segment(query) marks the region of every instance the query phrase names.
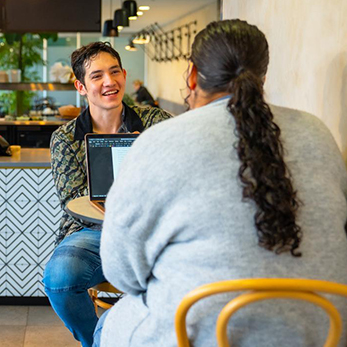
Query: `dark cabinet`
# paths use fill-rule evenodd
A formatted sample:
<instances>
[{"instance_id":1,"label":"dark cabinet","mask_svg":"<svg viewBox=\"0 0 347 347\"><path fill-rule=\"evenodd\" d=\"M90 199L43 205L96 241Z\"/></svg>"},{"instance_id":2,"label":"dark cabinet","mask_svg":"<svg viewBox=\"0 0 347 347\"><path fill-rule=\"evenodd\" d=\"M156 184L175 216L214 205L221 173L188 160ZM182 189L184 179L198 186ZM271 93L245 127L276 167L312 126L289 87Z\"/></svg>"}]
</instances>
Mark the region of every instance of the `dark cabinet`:
<instances>
[{"instance_id":1,"label":"dark cabinet","mask_svg":"<svg viewBox=\"0 0 347 347\"><path fill-rule=\"evenodd\" d=\"M51 135L61 124L54 125L0 125L0 135L4 137L11 145L19 145L23 148L49 148Z\"/></svg>"},{"instance_id":2,"label":"dark cabinet","mask_svg":"<svg viewBox=\"0 0 347 347\"><path fill-rule=\"evenodd\" d=\"M42 126L27 126L17 126L16 137L16 144L17 144L24 148L49 148L50 141L51 135L59 126L48 126L50 125Z\"/></svg>"},{"instance_id":3,"label":"dark cabinet","mask_svg":"<svg viewBox=\"0 0 347 347\"><path fill-rule=\"evenodd\" d=\"M15 134L15 128L12 126L4 125L0 125L0 135L4 137L11 145L14 144Z\"/></svg>"},{"instance_id":4,"label":"dark cabinet","mask_svg":"<svg viewBox=\"0 0 347 347\"><path fill-rule=\"evenodd\" d=\"M5 138L5 139L9 141L8 127L6 126L0 126L0 135Z\"/></svg>"}]
</instances>

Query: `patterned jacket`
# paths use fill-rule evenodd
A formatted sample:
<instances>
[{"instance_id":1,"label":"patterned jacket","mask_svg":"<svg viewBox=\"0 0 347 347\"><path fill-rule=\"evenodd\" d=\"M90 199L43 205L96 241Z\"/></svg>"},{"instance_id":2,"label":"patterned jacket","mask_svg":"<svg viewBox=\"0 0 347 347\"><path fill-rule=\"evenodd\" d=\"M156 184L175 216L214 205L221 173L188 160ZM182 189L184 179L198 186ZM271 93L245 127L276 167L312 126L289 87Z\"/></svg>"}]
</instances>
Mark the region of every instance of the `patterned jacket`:
<instances>
[{"instance_id":1,"label":"patterned jacket","mask_svg":"<svg viewBox=\"0 0 347 347\"><path fill-rule=\"evenodd\" d=\"M100 229L100 226L84 222L73 217L64 211L68 202L75 198L88 195L87 177L85 155L84 134L93 132L91 116L88 107L79 117L61 126L52 134L50 147L52 172L55 185L60 201L61 206L64 212L61 220L59 232L56 239L56 245L63 240L65 236L86 227ZM133 106L130 107L123 103L124 107L124 111L123 121L126 129L130 132L138 131L141 132L151 126L164 120L172 117L170 114L158 108L154 108Z\"/></svg>"}]
</instances>

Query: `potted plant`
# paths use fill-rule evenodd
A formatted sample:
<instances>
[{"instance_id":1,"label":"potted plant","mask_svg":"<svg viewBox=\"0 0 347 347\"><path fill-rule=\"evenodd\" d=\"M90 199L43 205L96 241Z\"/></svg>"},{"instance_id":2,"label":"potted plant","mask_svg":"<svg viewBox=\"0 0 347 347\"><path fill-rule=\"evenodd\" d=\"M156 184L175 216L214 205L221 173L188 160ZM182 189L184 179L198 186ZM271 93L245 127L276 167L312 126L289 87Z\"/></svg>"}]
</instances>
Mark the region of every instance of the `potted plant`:
<instances>
[{"instance_id":1,"label":"potted plant","mask_svg":"<svg viewBox=\"0 0 347 347\"><path fill-rule=\"evenodd\" d=\"M30 33L22 34L11 34L7 33L0 37L0 65L3 70L14 69L19 69L21 72L21 82L34 82L39 80L37 73L33 68L37 65L44 65L45 63L42 58L43 40L45 38L50 38L56 41L59 35L55 34L34 34ZM22 115L24 111L29 111L35 92L27 91L12 91L10 92L0 92L0 104L2 104L2 108L11 114Z\"/></svg>"}]
</instances>

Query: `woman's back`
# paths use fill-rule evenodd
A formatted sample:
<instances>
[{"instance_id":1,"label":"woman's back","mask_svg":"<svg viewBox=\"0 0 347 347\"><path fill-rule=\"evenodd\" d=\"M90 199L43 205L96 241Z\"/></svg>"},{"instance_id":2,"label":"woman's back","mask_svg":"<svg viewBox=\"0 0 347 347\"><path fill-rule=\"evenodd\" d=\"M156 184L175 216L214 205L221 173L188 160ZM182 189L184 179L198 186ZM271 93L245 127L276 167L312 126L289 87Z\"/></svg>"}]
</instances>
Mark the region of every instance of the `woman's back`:
<instances>
[{"instance_id":1,"label":"woman's back","mask_svg":"<svg viewBox=\"0 0 347 347\"><path fill-rule=\"evenodd\" d=\"M108 206L115 204L114 218L105 220L105 230L112 228L118 236L116 246L108 239L104 243L105 250L112 254L122 272L109 280L135 296L128 296L109 316L115 320L129 312L129 302L136 301L140 312L141 290L129 283L137 282L145 286L146 295L141 322L133 322L137 329L132 332L133 345L175 346L173 325L175 310L182 297L190 290L202 284L228 279L270 277L314 278L347 283L347 242L344 228L347 218L347 174L340 154L329 132L318 119L302 112L276 107L272 108L275 122L279 125L285 153L284 159L292 175L293 185L302 203L296 220L303 234L299 249L302 257L293 257L289 252L278 255L259 246L254 220L255 204L242 198L242 189L238 174L240 163L234 144L237 140L233 118L226 108L227 100L220 100L158 125L144 133L136 142L125 162L119 178L121 185L115 185L108 198ZM329 323L321 312L308 305L283 301L274 303L259 303L238 313L232 320L232 339L235 346L316 346L323 343ZM226 301L226 295L206 299L196 306L188 316L189 333L196 346L215 346L214 324L217 312ZM347 320L347 301L336 299L337 306L342 310L343 318ZM135 221L129 221L137 210L139 218ZM123 207L116 205L119 198ZM129 261L133 267L129 271Z\"/></svg>"},{"instance_id":2,"label":"woman's back","mask_svg":"<svg viewBox=\"0 0 347 347\"><path fill-rule=\"evenodd\" d=\"M264 99L264 83L269 60L269 47L265 36L257 27L236 19L211 23L195 36L186 80L189 94L186 100L193 110L148 130L136 140L108 197L101 247L105 275L116 287L130 294L112 309L107 318L103 335L104 345L113 340L120 346L175 346L174 317L178 304L186 293L202 284L229 279L272 277L312 278L347 283L347 244L345 228L347 217L346 195L347 175L341 156L329 132L318 119L302 112L276 107L271 109ZM231 321L233 346L323 346L329 323L320 310L308 304L278 300L255 304L237 313ZM205 299L194 307L188 316L188 334L195 347L215 346L214 326L217 314L231 295L221 295ZM335 301L346 322L347 304L343 298ZM113 328L121 321L125 322L116 333Z\"/></svg>"}]
</instances>

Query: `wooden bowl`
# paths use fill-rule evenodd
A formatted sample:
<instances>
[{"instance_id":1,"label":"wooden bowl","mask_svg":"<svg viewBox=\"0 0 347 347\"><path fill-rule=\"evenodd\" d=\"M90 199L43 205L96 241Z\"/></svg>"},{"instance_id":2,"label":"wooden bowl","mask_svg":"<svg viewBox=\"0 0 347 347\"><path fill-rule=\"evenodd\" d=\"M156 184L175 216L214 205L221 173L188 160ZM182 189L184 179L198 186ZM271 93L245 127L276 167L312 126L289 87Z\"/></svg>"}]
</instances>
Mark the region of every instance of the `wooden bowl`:
<instances>
[{"instance_id":1,"label":"wooden bowl","mask_svg":"<svg viewBox=\"0 0 347 347\"><path fill-rule=\"evenodd\" d=\"M71 105L66 105L68 106L63 106L58 108L59 113L62 118L67 118L72 119L76 117L80 114L81 109L80 107L76 107Z\"/></svg>"}]
</instances>

